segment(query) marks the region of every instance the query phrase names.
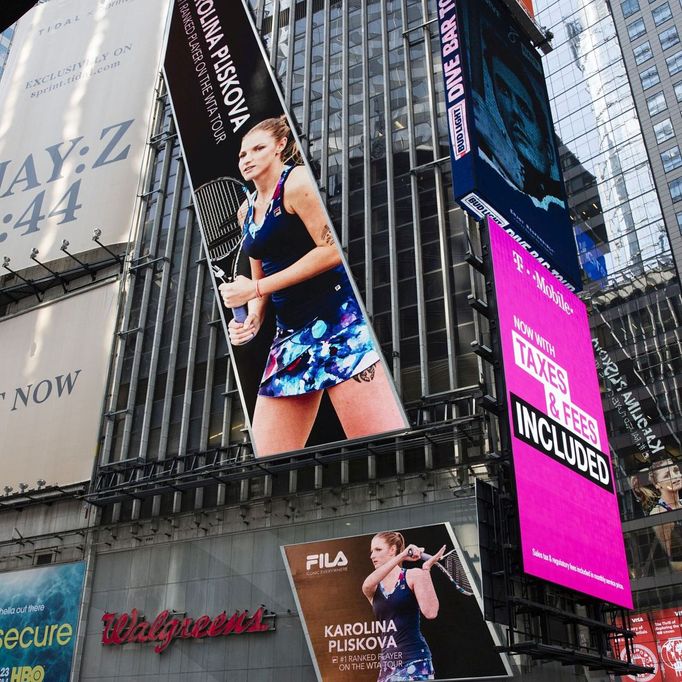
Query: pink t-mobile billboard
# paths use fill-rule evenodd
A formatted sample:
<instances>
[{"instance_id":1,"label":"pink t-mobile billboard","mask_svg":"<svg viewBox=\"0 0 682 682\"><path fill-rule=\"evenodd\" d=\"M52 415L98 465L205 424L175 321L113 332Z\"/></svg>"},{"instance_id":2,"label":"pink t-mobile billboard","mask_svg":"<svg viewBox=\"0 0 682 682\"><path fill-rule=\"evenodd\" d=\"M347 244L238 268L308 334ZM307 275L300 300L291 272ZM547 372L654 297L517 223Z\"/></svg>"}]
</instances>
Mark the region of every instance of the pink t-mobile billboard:
<instances>
[{"instance_id":1,"label":"pink t-mobile billboard","mask_svg":"<svg viewBox=\"0 0 682 682\"><path fill-rule=\"evenodd\" d=\"M519 514L524 572L624 607L633 607L624 544L588 321L585 305L498 225L488 219L504 370Z\"/></svg>"}]
</instances>

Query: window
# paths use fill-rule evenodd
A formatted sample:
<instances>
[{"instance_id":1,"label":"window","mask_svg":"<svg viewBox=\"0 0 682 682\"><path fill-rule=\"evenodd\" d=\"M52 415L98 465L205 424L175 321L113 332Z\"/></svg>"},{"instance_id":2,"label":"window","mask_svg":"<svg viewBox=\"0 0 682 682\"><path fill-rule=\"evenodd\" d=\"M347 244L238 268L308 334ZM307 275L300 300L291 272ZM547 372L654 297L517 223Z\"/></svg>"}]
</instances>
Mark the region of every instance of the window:
<instances>
[{"instance_id":1,"label":"window","mask_svg":"<svg viewBox=\"0 0 682 682\"><path fill-rule=\"evenodd\" d=\"M633 49L633 52L636 64L641 64L649 60L652 56L652 52L651 47L649 41L646 42Z\"/></svg>"},{"instance_id":2,"label":"window","mask_svg":"<svg viewBox=\"0 0 682 682\"><path fill-rule=\"evenodd\" d=\"M661 45L662 49L665 50L679 43L679 37L678 33L677 28L673 26L659 33L659 38Z\"/></svg>"},{"instance_id":3,"label":"window","mask_svg":"<svg viewBox=\"0 0 682 682\"><path fill-rule=\"evenodd\" d=\"M646 101L648 109L650 115L653 116L667 109L667 105L664 94L661 92L659 92L654 95L648 97Z\"/></svg>"},{"instance_id":4,"label":"window","mask_svg":"<svg viewBox=\"0 0 682 682\"><path fill-rule=\"evenodd\" d=\"M656 66L653 66L639 73L643 89L646 89L660 83L660 78Z\"/></svg>"},{"instance_id":5,"label":"window","mask_svg":"<svg viewBox=\"0 0 682 682\"><path fill-rule=\"evenodd\" d=\"M682 166L682 155L679 146L676 146L661 153L661 158L665 172L668 172Z\"/></svg>"},{"instance_id":6,"label":"window","mask_svg":"<svg viewBox=\"0 0 682 682\"><path fill-rule=\"evenodd\" d=\"M672 17L672 12L670 6L667 1L666 3L657 7L652 10L652 15L654 22L657 26L663 23L668 20Z\"/></svg>"},{"instance_id":7,"label":"window","mask_svg":"<svg viewBox=\"0 0 682 682\"><path fill-rule=\"evenodd\" d=\"M669 188L673 201L678 201L682 200L682 177L681 177L669 182Z\"/></svg>"},{"instance_id":8,"label":"window","mask_svg":"<svg viewBox=\"0 0 682 682\"><path fill-rule=\"evenodd\" d=\"M667 59L666 62L670 75L674 75L682 71L682 49Z\"/></svg>"},{"instance_id":9,"label":"window","mask_svg":"<svg viewBox=\"0 0 682 682\"><path fill-rule=\"evenodd\" d=\"M634 40L645 34L646 30L644 20L640 18L627 26L628 34L631 40Z\"/></svg>"},{"instance_id":10,"label":"window","mask_svg":"<svg viewBox=\"0 0 682 682\"><path fill-rule=\"evenodd\" d=\"M682 233L682 212L680 212L676 214L676 216L678 227Z\"/></svg>"},{"instance_id":11,"label":"window","mask_svg":"<svg viewBox=\"0 0 682 682\"><path fill-rule=\"evenodd\" d=\"M675 84L674 85L674 89L677 101L682 103L682 81L679 82Z\"/></svg>"},{"instance_id":12,"label":"window","mask_svg":"<svg viewBox=\"0 0 682 682\"><path fill-rule=\"evenodd\" d=\"M629 17L640 9L638 0L623 0L621 3L621 7L624 17Z\"/></svg>"},{"instance_id":13,"label":"window","mask_svg":"<svg viewBox=\"0 0 682 682\"><path fill-rule=\"evenodd\" d=\"M674 131L672 123L669 117L653 126L653 128L656 138L657 143L660 144L670 139L674 136Z\"/></svg>"}]
</instances>

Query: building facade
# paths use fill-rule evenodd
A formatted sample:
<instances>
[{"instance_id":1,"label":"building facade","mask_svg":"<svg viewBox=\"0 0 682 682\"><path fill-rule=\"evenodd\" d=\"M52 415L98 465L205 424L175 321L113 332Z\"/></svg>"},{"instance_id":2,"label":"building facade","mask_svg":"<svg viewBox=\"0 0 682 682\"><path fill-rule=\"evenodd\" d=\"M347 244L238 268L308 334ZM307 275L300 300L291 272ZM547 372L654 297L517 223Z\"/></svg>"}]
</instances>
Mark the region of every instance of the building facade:
<instances>
[{"instance_id":1,"label":"building facade","mask_svg":"<svg viewBox=\"0 0 682 682\"><path fill-rule=\"evenodd\" d=\"M24 491L7 493L0 521L9 539L0 545L0 568L9 571L52 562L88 560L81 624L72 680L315 680L300 619L279 552L280 545L450 521L473 567L480 568L473 481L490 479L490 454L497 445L497 428L483 401L495 383L491 367L473 350L490 339L487 323L469 304L485 289L466 259L477 242L477 226L454 204L438 40L434 25L437 2L401 0L254 0L250 6L287 104L297 124L351 268L413 428L403 439L381 438L347 447L326 447L311 455L265 467L253 463L243 414L192 205L188 181L163 79L159 81L136 235L120 277L121 296L96 465L90 486L43 498ZM680 362L677 329L679 290L664 203L659 198L622 53L614 50L617 26L605 2L537 2L538 22L553 30L555 49L546 62L558 136L563 141L566 178L581 183L573 208L594 245L592 256L601 263L591 281L595 336L619 364L640 377L650 355L656 379L635 387L657 433L673 448L682 400L671 363ZM140 610L149 617L165 609L197 615L225 609L254 609L261 605L277 615L277 631L219 642L178 642L161 657L143 645L102 646L102 615ZM526 680L601 679L594 673L520 656L513 660L515 677ZM659 589L665 559L658 574L637 576L638 606L673 604L677 584L669 569ZM644 527L653 543L650 519L636 513L627 472L621 480L631 555ZM608 409L615 452L627 462L637 450L616 409ZM3 312L11 315L27 301L6 299ZM650 336L634 333L636 325L651 324ZM560 636L580 643L578 631ZM61 295L59 281L49 295Z\"/></svg>"}]
</instances>

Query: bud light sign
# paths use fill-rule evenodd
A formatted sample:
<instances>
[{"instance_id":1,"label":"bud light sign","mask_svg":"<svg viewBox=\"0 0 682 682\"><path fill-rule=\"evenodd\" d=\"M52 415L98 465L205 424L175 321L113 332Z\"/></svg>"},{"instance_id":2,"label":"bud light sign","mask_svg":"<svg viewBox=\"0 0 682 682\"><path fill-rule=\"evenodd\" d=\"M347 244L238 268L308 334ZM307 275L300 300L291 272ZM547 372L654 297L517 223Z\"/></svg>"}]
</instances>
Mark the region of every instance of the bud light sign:
<instances>
[{"instance_id":1,"label":"bud light sign","mask_svg":"<svg viewBox=\"0 0 682 682\"><path fill-rule=\"evenodd\" d=\"M438 0L439 33L444 82L444 97L447 116L455 198L463 208L480 220L491 216L573 291L581 286L575 243L566 202L542 64L539 54L525 35L502 0ZM524 1L523 8L532 13L532 4Z\"/></svg>"},{"instance_id":2,"label":"bud light sign","mask_svg":"<svg viewBox=\"0 0 682 682\"><path fill-rule=\"evenodd\" d=\"M499 226L488 218L488 223L509 416L524 568L526 573L630 609L632 604L621 526L586 309L580 300L565 287Z\"/></svg>"}]
</instances>

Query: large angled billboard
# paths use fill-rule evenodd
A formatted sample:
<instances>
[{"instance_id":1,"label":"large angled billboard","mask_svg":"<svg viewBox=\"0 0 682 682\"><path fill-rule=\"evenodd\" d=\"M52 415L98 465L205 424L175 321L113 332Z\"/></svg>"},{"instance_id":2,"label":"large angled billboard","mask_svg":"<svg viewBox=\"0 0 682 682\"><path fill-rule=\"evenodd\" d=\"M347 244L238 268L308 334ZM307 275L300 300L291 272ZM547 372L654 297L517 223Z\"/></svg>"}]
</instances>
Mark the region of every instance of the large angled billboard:
<instances>
[{"instance_id":1,"label":"large angled billboard","mask_svg":"<svg viewBox=\"0 0 682 682\"><path fill-rule=\"evenodd\" d=\"M442 0L438 14L455 197L464 208L480 220L490 215L571 289L580 288L580 276L574 239L566 201L541 59L537 51L513 19L503 0Z\"/></svg>"},{"instance_id":2,"label":"large angled billboard","mask_svg":"<svg viewBox=\"0 0 682 682\"><path fill-rule=\"evenodd\" d=\"M487 222L494 277L496 302L520 526L523 567L526 573L630 609L632 601L615 483L585 305L490 218Z\"/></svg>"},{"instance_id":3,"label":"large angled billboard","mask_svg":"<svg viewBox=\"0 0 682 682\"><path fill-rule=\"evenodd\" d=\"M36 265L29 255L37 248L37 259L43 263L66 257L61 248L64 239L73 255L99 248L92 240L94 228L101 230L100 242L108 246L128 242L139 202L140 182L157 82L164 24L170 0L128 0L124 2L94 2L90 0L53 0L37 5L18 22L0 88L0 257L8 257L13 271Z\"/></svg>"},{"instance_id":4,"label":"large angled billboard","mask_svg":"<svg viewBox=\"0 0 682 682\"><path fill-rule=\"evenodd\" d=\"M317 444L350 438L359 438L405 429L408 423L337 240L332 225L278 89L247 7L242 2L222 3L212 0L175 0L163 67L192 188L208 263L211 267L256 456L261 457L299 450L311 444L311 434L317 433ZM320 410L323 399L332 409Z\"/></svg>"}]
</instances>

